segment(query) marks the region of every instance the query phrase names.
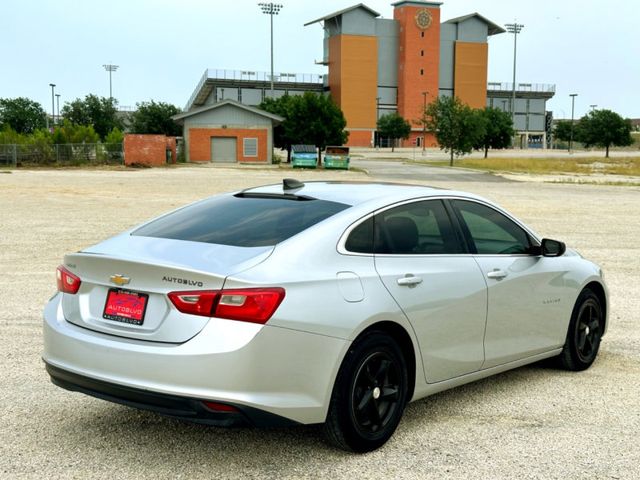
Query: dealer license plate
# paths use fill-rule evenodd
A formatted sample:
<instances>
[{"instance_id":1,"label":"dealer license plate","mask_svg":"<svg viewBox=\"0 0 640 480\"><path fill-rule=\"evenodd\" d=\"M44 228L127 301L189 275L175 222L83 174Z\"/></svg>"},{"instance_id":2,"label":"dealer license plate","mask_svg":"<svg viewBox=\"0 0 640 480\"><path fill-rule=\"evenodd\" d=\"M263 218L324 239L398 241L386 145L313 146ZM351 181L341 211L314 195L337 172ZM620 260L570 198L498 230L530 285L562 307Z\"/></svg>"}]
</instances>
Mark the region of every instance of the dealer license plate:
<instances>
[{"instance_id":1,"label":"dealer license plate","mask_svg":"<svg viewBox=\"0 0 640 480\"><path fill-rule=\"evenodd\" d=\"M137 325L142 325L148 300L148 294L134 292L115 288L111 288L108 293L103 315L103 318L116 321Z\"/></svg>"}]
</instances>

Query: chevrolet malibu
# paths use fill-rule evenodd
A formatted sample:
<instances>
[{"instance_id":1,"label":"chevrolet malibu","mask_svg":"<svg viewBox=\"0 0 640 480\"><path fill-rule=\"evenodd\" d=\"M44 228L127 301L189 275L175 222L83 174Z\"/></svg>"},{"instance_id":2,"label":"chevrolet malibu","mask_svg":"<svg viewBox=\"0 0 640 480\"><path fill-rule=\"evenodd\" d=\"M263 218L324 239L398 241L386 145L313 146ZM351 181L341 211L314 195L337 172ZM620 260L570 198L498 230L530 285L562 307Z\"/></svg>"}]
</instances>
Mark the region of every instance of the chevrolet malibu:
<instances>
[{"instance_id":1,"label":"chevrolet malibu","mask_svg":"<svg viewBox=\"0 0 640 480\"><path fill-rule=\"evenodd\" d=\"M79 252L67 255L57 270L58 293L47 303L44 313L44 361L53 383L66 389L161 414L214 425L245 424L263 426L323 423L329 441L338 447L359 453L382 446L393 434L409 401L553 356L560 367L578 372L594 363L607 324L607 292L601 269L561 243L541 237L497 205L469 193L416 186L374 183L309 182L286 179L281 183L208 198L164 215Z\"/></svg>"}]
</instances>

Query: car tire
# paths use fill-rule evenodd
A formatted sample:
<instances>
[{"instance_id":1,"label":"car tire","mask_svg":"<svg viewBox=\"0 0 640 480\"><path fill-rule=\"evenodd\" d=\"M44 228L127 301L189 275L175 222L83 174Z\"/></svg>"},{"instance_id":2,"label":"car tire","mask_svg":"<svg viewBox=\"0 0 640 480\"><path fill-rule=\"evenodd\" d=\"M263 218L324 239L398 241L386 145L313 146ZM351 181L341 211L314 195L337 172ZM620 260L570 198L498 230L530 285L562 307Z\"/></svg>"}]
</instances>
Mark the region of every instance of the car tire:
<instances>
[{"instance_id":1,"label":"car tire","mask_svg":"<svg viewBox=\"0 0 640 480\"><path fill-rule=\"evenodd\" d=\"M599 348L604 326L604 317L601 302L597 295L587 288L580 293L573 310L564 347L558 358L561 368L572 371L581 371L590 367L596 358Z\"/></svg>"},{"instance_id":2,"label":"car tire","mask_svg":"<svg viewBox=\"0 0 640 480\"><path fill-rule=\"evenodd\" d=\"M362 453L374 450L382 446L392 435L398 426L407 402L408 380L406 361L398 344L387 334L377 331L371 331L355 341L350 348L341 365L334 387L327 417L324 427L327 438L332 445L345 450Z\"/></svg>"}]
</instances>

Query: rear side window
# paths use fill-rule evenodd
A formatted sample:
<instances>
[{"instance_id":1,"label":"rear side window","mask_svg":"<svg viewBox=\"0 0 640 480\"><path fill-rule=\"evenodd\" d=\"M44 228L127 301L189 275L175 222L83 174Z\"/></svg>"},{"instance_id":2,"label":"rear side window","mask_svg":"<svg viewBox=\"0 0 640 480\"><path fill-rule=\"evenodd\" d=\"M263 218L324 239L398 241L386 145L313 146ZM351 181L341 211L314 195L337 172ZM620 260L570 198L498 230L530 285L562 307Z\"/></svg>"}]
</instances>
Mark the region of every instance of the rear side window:
<instances>
[{"instance_id":1,"label":"rear side window","mask_svg":"<svg viewBox=\"0 0 640 480\"><path fill-rule=\"evenodd\" d=\"M363 222L351 232L345 244L346 250L359 253L398 254L404 255L445 254L461 253L462 251L443 203L439 200L427 200L414 202L384 211Z\"/></svg>"},{"instance_id":2,"label":"rear side window","mask_svg":"<svg viewBox=\"0 0 640 480\"><path fill-rule=\"evenodd\" d=\"M441 200L428 200L409 203L383 212L375 216L374 235L375 253L386 254L454 254L462 252L448 215Z\"/></svg>"},{"instance_id":3,"label":"rear side window","mask_svg":"<svg viewBox=\"0 0 640 480\"><path fill-rule=\"evenodd\" d=\"M273 246L349 207L345 204L315 199L304 199L277 197L243 196L245 197L225 196L212 198L184 208L156 220L134 231L132 235L200 242L245 247Z\"/></svg>"}]
</instances>

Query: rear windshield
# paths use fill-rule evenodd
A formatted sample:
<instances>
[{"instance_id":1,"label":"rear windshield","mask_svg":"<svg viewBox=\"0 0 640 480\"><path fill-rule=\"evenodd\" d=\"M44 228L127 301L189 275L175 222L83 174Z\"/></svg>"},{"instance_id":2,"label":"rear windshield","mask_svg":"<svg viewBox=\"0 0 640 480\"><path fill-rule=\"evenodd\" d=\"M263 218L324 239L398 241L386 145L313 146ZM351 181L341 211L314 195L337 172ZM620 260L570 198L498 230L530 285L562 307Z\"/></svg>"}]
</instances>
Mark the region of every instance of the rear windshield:
<instances>
[{"instance_id":1,"label":"rear windshield","mask_svg":"<svg viewBox=\"0 0 640 480\"><path fill-rule=\"evenodd\" d=\"M303 199L276 197L267 198L261 197L249 197L226 196L211 198L179 210L149 223L134 231L132 235L200 242L245 247L272 246L349 207L345 204L315 199Z\"/></svg>"}]
</instances>

